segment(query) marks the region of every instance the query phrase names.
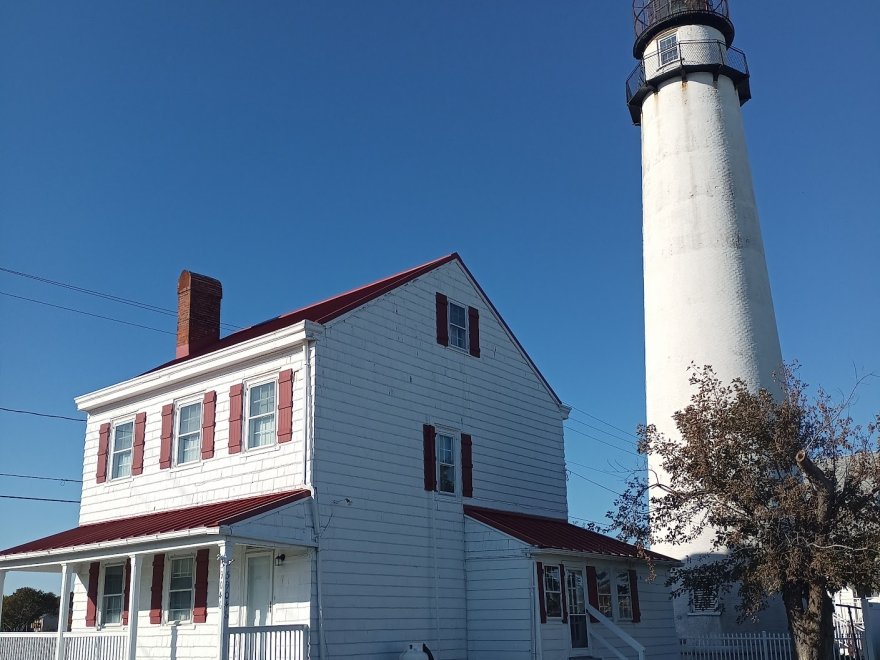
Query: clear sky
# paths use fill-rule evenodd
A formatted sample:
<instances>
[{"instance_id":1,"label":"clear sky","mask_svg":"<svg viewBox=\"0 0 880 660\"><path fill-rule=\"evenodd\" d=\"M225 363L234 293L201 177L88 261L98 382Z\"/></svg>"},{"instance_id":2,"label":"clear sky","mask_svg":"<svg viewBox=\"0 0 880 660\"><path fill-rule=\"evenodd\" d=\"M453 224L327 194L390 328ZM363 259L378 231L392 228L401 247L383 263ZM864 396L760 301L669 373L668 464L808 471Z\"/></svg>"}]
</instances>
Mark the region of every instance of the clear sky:
<instances>
[{"instance_id":1,"label":"clear sky","mask_svg":"<svg viewBox=\"0 0 880 660\"><path fill-rule=\"evenodd\" d=\"M644 417L640 167L640 137L625 108L624 81L633 67L631 8L625 0L325 0L309 2L6 2L0 10L0 266L173 309L181 268L216 276L224 283L224 322L247 325L457 250L562 398L576 408L565 432L570 478L570 515L598 521L621 485L615 470L637 465L630 433ZM833 391L848 390L863 372L880 372L878 284L878 167L876 37L880 6L872 0L836 4L731 1L738 45L750 58L753 98L743 109L784 356L802 361L804 379ZM173 357L175 319L0 272L0 291L157 328L166 335L0 295L0 406L77 417L73 397L131 377ZM0 412L0 472L80 479L84 424ZM0 499L0 548L77 525L77 505ZM78 485L0 477L0 494L77 500ZM880 406L880 383L866 383L852 411L863 422ZM13 574L6 581L6 593L26 582L57 589L56 583Z\"/></svg>"}]
</instances>

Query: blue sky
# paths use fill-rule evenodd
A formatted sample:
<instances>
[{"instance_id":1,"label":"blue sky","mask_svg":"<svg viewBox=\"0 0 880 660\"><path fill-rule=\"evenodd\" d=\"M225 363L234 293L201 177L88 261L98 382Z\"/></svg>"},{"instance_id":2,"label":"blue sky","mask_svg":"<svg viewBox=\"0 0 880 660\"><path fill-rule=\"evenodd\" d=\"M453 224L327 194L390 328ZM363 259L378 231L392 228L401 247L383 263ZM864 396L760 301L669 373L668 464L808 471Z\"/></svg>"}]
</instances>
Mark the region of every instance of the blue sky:
<instances>
[{"instance_id":1,"label":"blue sky","mask_svg":"<svg viewBox=\"0 0 880 660\"><path fill-rule=\"evenodd\" d=\"M177 276L184 267L220 278L224 285L224 321L244 326L450 252L459 252L560 395L576 408L565 435L574 472L570 482L570 512L581 519L600 519L621 483L614 469L637 465L630 449L632 437L589 416L631 432L644 416L639 130L631 125L624 101L624 81L633 67L631 9L624 0L391 1L338 0L317 2L149 2L6 3L0 11L0 266L174 309ZM866 0L832 11L812 0L797 5L731 0L738 45L750 58L753 98L743 109L784 356L801 361L804 379L833 391L848 390L864 372L880 372L877 248L880 244L876 115L880 94L873 78L880 5ZM0 296L0 406L75 416L73 397L133 376L174 356L174 337ZM78 478L81 470L82 424L0 412L0 472ZM174 332L173 318L101 300L0 272L0 291ZM0 499L0 548L76 525L76 505ZM0 477L0 494L77 499L78 486ZM880 400L877 379L865 384L852 412L864 422ZM27 581L53 588L56 582L9 576L6 593Z\"/></svg>"}]
</instances>

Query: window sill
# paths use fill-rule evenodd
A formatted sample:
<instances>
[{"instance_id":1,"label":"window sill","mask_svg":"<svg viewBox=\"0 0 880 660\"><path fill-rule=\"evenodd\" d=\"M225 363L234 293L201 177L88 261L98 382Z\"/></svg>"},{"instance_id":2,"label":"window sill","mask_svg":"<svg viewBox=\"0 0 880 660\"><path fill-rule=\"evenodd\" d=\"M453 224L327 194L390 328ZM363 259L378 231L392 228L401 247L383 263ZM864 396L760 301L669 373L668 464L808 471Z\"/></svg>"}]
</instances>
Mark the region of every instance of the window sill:
<instances>
[{"instance_id":1,"label":"window sill","mask_svg":"<svg viewBox=\"0 0 880 660\"><path fill-rule=\"evenodd\" d=\"M695 612L689 612L687 616L694 617L717 617L721 615L721 612L716 610L717 611Z\"/></svg>"},{"instance_id":2,"label":"window sill","mask_svg":"<svg viewBox=\"0 0 880 660\"><path fill-rule=\"evenodd\" d=\"M276 441L274 443L266 445L250 448L245 446L241 453L245 455L252 454L258 454L273 451L279 451L283 446ZM283 443L286 444L292 444L290 443Z\"/></svg>"},{"instance_id":3,"label":"window sill","mask_svg":"<svg viewBox=\"0 0 880 660\"><path fill-rule=\"evenodd\" d=\"M172 473L179 472L184 472L202 466L203 460L201 459L196 460L185 463L173 465L171 469Z\"/></svg>"}]
</instances>

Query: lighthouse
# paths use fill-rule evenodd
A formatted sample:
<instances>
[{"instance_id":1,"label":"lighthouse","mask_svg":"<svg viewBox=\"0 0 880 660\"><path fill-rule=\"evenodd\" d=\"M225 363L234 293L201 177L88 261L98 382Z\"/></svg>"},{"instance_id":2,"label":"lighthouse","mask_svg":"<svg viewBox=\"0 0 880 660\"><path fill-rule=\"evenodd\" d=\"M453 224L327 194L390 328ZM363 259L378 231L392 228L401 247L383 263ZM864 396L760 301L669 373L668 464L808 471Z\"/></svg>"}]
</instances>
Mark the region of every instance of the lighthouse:
<instances>
[{"instance_id":1,"label":"lighthouse","mask_svg":"<svg viewBox=\"0 0 880 660\"><path fill-rule=\"evenodd\" d=\"M722 382L741 377L751 389L779 390L773 375L783 365L745 138L741 106L751 98L750 76L745 53L733 47L734 31L726 0L634 0L635 39L633 53L639 63L627 81L627 101L633 122L642 129L643 243L647 421L670 438L679 436L672 415L690 402L689 365L711 365ZM736 625L733 607L718 601L717 593L700 593L676 601L676 621L681 634L730 632L744 629ZM696 562L711 551L708 535L685 547L654 546L655 551ZM785 624L770 609L759 628L773 630ZM649 459L649 469L662 478L656 459Z\"/></svg>"}]
</instances>

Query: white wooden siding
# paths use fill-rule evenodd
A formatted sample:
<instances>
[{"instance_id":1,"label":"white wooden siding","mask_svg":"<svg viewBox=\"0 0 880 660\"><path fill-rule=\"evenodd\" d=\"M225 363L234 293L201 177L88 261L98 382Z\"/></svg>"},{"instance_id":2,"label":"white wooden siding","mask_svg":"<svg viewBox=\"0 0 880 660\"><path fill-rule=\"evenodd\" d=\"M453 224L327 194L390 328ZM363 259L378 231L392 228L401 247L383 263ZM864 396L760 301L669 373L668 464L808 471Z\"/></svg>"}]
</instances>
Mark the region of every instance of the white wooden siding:
<instances>
[{"instance_id":1,"label":"white wooden siding","mask_svg":"<svg viewBox=\"0 0 880 660\"><path fill-rule=\"evenodd\" d=\"M467 601L464 554L464 522L461 497L423 491L422 425L427 423L469 433L473 436L474 504L563 517L567 514L561 409L459 267L454 261L397 289L328 324L317 344L315 413L316 483L321 512L325 627L331 657L396 659L408 642L425 641L439 660L468 658ZM435 292L480 310L481 359L436 344Z\"/></svg>"},{"instance_id":2,"label":"white wooden siding","mask_svg":"<svg viewBox=\"0 0 880 660\"><path fill-rule=\"evenodd\" d=\"M303 443L303 382L301 349L296 349L292 354L271 356L267 359L170 390L154 392L116 407L89 415L84 445L83 482L80 524L84 524L171 509L292 489L305 485ZM230 455L228 451L229 425L229 390L231 386L264 375L275 376L284 369L294 369L293 396L293 434L291 442ZM212 390L217 392L214 458L160 470L161 410L164 405L186 397L197 396ZM143 474L96 484L98 432L102 423L129 416L146 411L145 444ZM244 430L243 444L247 442ZM111 465L108 460L108 478Z\"/></svg>"}]
</instances>

